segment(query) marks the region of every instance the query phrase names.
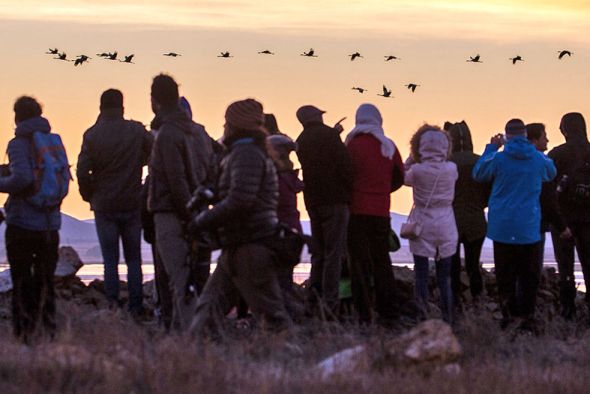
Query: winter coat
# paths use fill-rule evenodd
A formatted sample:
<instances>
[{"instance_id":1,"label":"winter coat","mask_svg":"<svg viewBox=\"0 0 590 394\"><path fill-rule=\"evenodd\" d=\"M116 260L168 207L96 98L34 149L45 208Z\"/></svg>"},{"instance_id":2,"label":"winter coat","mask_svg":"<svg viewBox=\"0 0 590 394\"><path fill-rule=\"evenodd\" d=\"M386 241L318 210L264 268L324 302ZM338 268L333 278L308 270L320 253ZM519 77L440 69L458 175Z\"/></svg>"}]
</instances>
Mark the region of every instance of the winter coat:
<instances>
[{"instance_id":1,"label":"winter coat","mask_svg":"<svg viewBox=\"0 0 590 394\"><path fill-rule=\"evenodd\" d=\"M487 225L484 210L487 206L490 192L490 184L479 183L474 180L472 176L472 171L480 156L473 153L473 145L470 131L465 122L452 124L448 131L452 141L452 153L449 160L456 164L458 172L458 179L455 185L455 194L453 204L454 212L460 240L468 241L468 242L484 238L487 231Z\"/></svg>"},{"instance_id":2,"label":"winter coat","mask_svg":"<svg viewBox=\"0 0 590 394\"><path fill-rule=\"evenodd\" d=\"M304 198L307 209L324 205L347 204L351 201L352 183L352 170L350 158L344 145L341 140L338 131L320 122L313 122L307 124L297 139L297 155L302 167L303 182L305 183Z\"/></svg>"},{"instance_id":3,"label":"winter coat","mask_svg":"<svg viewBox=\"0 0 590 394\"><path fill-rule=\"evenodd\" d=\"M492 182L492 189L489 201L488 222L488 237L495 241L508 244L531 244L540 241L540 223L541 219L540 204L540 197L542 182L547 182L553 179L556 173L553 161L540 152L523 136L517 136L509 140L506 144L503 151L498 152L498 144L488 144L482 156L473 168L473 178L479 182Z\"/></svg>"},{"instance_id":4,"label":"winter coat","mask_svg":"<svg viewBox=\"0 0 590 394\"><path fill-rule=\"evenodd\" d=\"M415 255L426 257L443 258L450 257L456 253L458 234L452 205L454 197L455 183L458 177L457 167L454 163L447 161L449 142L446 135L440 132L428 131L421 136L419 151L422 162L411 164L405 175L405 184L413 188L414 207L412 214L413 220L418 221L422 226L422 232L418 238L410 241L410 251ZM430 203L427 204L431 195Z\"/></svg>"},{"instance_id":5,"label":"winter coat","mask_svg":"<svg viewBox=\"0 0 590 394\"><path fill-rule=\"evenodd\" d=\"M95 125L88 129L84 134L81 151L78 157L77 174L79 189L84 200L90 202L91 210L105 212L120 212L138 210L141 206L141 190L142 168L147 164L152 147L153 136L147 132L141 123L124 119L122 111L109 109L101 112Z\"/></svg>"},{"instance_id":6,"label":"winter coat","mask_svg":"<svg viewBox=\"0 0 590 394\"><path fill-rule=\"evenodd\" d=\"M557 185L564 175L570 176L582 161L582 157L590 157L590 144L587 139L585 122L578 113L579 117L575 117L576 114L569 114L564 117L561 127L567 133L566 142L552 149L547 155L554 161L557 173L552 189L556 190ZM562 218L568 223L590 223L590 209L569 204L564 200L559 203L559 208Z\"/></svg>"},{"instance_id":7,"label":"winter coat","mask_svg":"<svg viewBox=\"0 0 590 394\"><path fill-rule=\"evenodd\" d=\"M404 168L401 156L397 148L391 160L381 154L381 144L372 134L358 134L348 142L347 149L351 159L353 171L353 184L352 201L350 207L350 214L389 217L390 207L390 194L402 186L404 178Z\"/></svg>"},{"instance_id":8,"label":"winter coat","mask_svg":"<svg viewBox=\"0 0 590 394\"><path fill-rule=\"evenodd\" d=\"M209 182L214 165L211 139L206 132L203 126L193 122L188 117L186 111L178 107L159 113L154 122L159 128L153 147L149 166L150 178L148 201L148 207L151 212L174 212L182 219L190 219L190 213L186 207L191 198L193 192L201 185Z\"/></svg>"},{"instance_id":9,"label":"winter coat","mask_svg":"<svg viewBox=\"0 0 590 394\"><path fill-rule=\"evenodd\" d=\"M253 242L266 238L275 234L278 222L277 214L278 194L278 181L274 163L261 148L254 144L253 139L245 138L236 141L231 145L227 156L223 159L221 173L218 185L218 202L210 210L200 213L194 221L195 229L216 230L219 243L222 247L235 246Z\"/></svg>"},{"instance_id":10,"label":"winter coat","mask_svg":"<svg viewBox=\"0 0 590 394\"><path fill-rule=\"evenodd\" d=\"M304 184L298 177L299 170L289 169L291 170L278 171L278 184L279 192L277 212L278 220L297 230L301 233L303 232L300 220L300 213L297 207L297 194L304 190Z\"/></svg>"},{"instance_id":11,"label":"winter coat","mask_svg":"<svg viewBox=\"0 0 590 394\"><path fill-rule=\"evenodd\" d=\"M14 138L9 142L7 151L9 160L8 173L0 175L0 192L10 194L5 204L6 220L7 224L16 226L31 231L59 230L61 226L61 218L60 207L56 207L48 212L41 210L28 202L26 198L32 194L34 181L31 138L34 132L51 133L50 123L44 117L35 117L19 123L16 128Z\"/></svg>"}]
</instances>

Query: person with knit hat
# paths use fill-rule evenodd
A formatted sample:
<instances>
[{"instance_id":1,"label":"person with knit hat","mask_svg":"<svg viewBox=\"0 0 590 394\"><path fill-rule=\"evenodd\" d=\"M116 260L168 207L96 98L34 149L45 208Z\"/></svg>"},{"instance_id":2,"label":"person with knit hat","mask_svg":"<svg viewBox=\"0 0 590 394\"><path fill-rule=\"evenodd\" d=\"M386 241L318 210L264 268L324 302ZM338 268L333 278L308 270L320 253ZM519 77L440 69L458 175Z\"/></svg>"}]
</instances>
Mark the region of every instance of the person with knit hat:
<instances>
[{"instance_id":1,"label":"person with knit hat","mask_svg":"<svg viewBox=\"0 0 590 394\"><path fill-rule=\"evenodd\" d=\"M232 103L226 110L225 117L224 143L229 151L223 162L218 185L218 200L211 209L200 213L191 220L191 231L215 231L222 250L217 267L199 298L191 330L198 335L216 335L220 329L223 318L236 304L239 295L244 299L262 327L277 331L290 328L292 321L285 307L277 276L276 257L266 244L276 233L278 224L277 213L278 187L276 168L266 151L266 133L263 127L264 117L262 104L252 98Z\"/></svg>"},{"instance_id":2,"label":"person with knit hat","mask_svg":"<svg viewBox=\"0 0 590 394\"><path fill-rule=\"evenodd\" d=\"M350 156L340 138L342 127L338 122L334 128L324 124L323 116L325 112L312 105L305 105L298 109L296 115L303 127L302 131L296 141L298 146L297 153L302 169L303 182L305 183L304 200L310 219L312 236L311 265L306 311L309 315L318 312L317 308L321 305L327 307L322 316L336 317L339 311L339 284L342 267L342 261L345 256L347 231L349 216L349 205L351 200L353 180Z\"/></svg>"},{"instance_id":3,"label":"person with knit hat","mask_svg":"<svg viewBox=\"0 0 590 394\"><path fill-rule=\"evenodd\" d=\"M551 181L557 175L553 161L540 152L527 140L525 123L519 119L512 119L505 126L505 146L503 135L499 134L493 137L473 169L473 178L479 182L492 182L492 189L489 203L487 236L494 241L494 261L499 295L503 317L502 324L503 329L512 322L514 317L524 317L526 322L534 321L536 296L539 280L539 251L541 217L540 196L542 183ZM503 151L498 151L503 144ZM517 282L519 289L517 293Z\"/></svg>"},{"instance_id":4,"label":"person with knit hat","mask_svg":"<svg viewBox=\"0 0 590 394\"><path fill-rule=\"evenodd\" d=\"M574 249L576 249L582 268L586 288L590 288L590 202L588 190L590 190L590 144L587 137L586 123L582 113L572 112L564 115L561 120L560 130L565 139L565 143L554 148L547 155L554 160L557 170L556 185L560 185L556 196L560 214L573 234L571 238L563 237L558 228L551 231L560 278L560 300L562 309L561 314L568 319L573 318L576 312L575 299L577 293L574 274ZM590 293L586 292L586 302L590 304Z\"/></svg>"},{"instance_id":5,"label":"person with knit hat","mask_svg":"<svg viewBox=\"0 0 590 394\"><path fill-rule=\"evenodd\" d=\"M391 230L390 221L390 194L400 188L404 181L404 166L399 150L391 139L386 137L382 125L382 117L377 107L371 104L362 104L356 111L356 124L346 137L345 144L351 159L353 171L353 188L350 209L351 214L348 229L348 249L352 291L360 322L364 324L372 323L373 307L377 310L380 324L389 325L395 321L399 312L395 292L395 282L389 254L388 236ZM371 305L374 298L375 306Z\"/></svg>"}]
</instances>

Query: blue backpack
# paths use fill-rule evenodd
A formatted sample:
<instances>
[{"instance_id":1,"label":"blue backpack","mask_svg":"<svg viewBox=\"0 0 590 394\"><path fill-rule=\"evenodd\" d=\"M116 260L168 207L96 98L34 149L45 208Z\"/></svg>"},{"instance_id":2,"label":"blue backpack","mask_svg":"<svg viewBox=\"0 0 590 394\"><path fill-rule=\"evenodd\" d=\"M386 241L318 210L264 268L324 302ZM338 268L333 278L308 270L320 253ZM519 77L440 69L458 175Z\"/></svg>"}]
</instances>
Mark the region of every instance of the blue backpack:
<instances>
[{"instance_id":1,"label":"blue backpack","mask_svg":"<svg viewBox=\"0 0 590 394\"><path fill-rule=\"evenodd\" d=\"M43 209L51 209L60 206L62 201L68 193L69 187L69 183L72 179L70 168L65 149L59 135L54 133L35 132L32 136L31 143L31 152L33 164L34 186L32 193L27 199L28 202L37 207Z\"/></svg>"}]
</instances>

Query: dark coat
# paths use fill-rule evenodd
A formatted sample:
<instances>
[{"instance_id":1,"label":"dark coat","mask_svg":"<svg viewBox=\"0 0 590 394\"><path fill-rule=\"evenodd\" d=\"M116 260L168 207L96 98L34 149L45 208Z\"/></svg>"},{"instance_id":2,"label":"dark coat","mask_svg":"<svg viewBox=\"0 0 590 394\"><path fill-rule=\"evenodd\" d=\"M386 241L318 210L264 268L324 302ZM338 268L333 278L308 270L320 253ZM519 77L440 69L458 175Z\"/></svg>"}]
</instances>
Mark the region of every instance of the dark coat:
<instances>
[{"instance_id":1,"label":"dark coat","mask_svg":"<svg viewBox=\"0 0 590 394\"><path fill-rule=\"evenodd\" d=\"M303 233L302 227L300 221L300 213L297 207L297 194L304 190L304 183L299 179L298 174L299 170L290 169L278 172L279 198L277 211L278 219L282 222L297 230L301 233Z\"/></svg>"},{"instance_id":2,"label":"dark coat","mask_svg":"<svg viewBox=\"0 0 590 394\"><path fill-rule=\"evenodd\" d=\"M342 142L338 132L332 128L317 121L306 125L297 139L297 155L302 167L303 182L305 183L304 198L307 209L317 206L339 204L350 204L353 185L353 174L351 160L345 146Z\"/></svg>"},{"instance_id":3,"label":"dark coat","mask_svg":"<svg viewBox=\"0 0 590 394\"><path fill-rule=\"evenodd\" d=\"M567 133L566 142L556 147L550 151L548 155L554 162L557 171L557 175L551 187L556 191L557 185L564 175L570 176L582 161L584 157L590 157L590 144L587 139L585 122L580 117L572 116L576 114L569 114L571 117L565 116L561 126L562 130ZM558 204L561 216L568 223L590 223L590 209L572 205L558 199Z\"/></svg>"},{"instance_id":4,"label":"dark coat","mask_svg":"<svg viewBox=\"0 0 590 394\"><path fill-rule=\"evenodd\" d=\"M141 207L141 190L142 168L147 165L153 142L153 136L138 122L124 119L121 110L103 110L94 125L85 132L76 171L80 193L85 201L90 202L91 210L105 212L120 212L136 210Z\"/></svg>"},{"instance_id":5,"label":"dark coat","mask_svg":"<svg viewBox=\"0 0 590 394\"><path fill-rule=\"evenodd\" d=\"M274 164L264 151L248 138L235 141L230 147L228 155L222 160L221 171L218 186L218 201L213 208L198 215L194 221L195 229L217 230L219 244L223 247L240 245L253 242L274 235L277 227L278 180Z\"/></svg>"},{"instance_id":6,"label":"dark coat","mask_svg":"<svg viewBox=\"0 0 590 394\"><path fill-rule=\"evenodd\" d=\"M31 139L34 132L50 133L51 129L49 122L44 117L35 117L19 123L15 131L15 137L9 142L7 152L9 160L8 173L0 175L0 192L9 194L5 207L7 224L14 225L27 230L35 231L58 230L61 225L60 207L56 207L49 212L43 211L31 204L27 199L33 191L34 176L33 169Z\"/></svg>"},{"instance_id":7,"label":"dark coat","mask_svg":"<svg viewBox=\"0 0 590 394\"><path fill-rule=\"evenodd\" d=\"M485 238L487 230L487 225L484 210L487 206L491 188L489 184L476 182L472 176L472 171L475 164L479 160L480 156L473 153L473 145L470 131L465 122L460 122L451 126L448 131L451 137L453 150L450 160L456 164L458 172L458 179L455 185L455 194L453 206L460 240L471 241Z\"/></svg>"},{"instance_id":8,"label":"dark coat","mask_svg":"<svg viewBox=\"0 0 590 394\"><path fill-rule=\"evenodd\" d=\"M211 139L206 132L203 126L190 120L186 112L179 107L175 107L169 110L161 112L154 123L158 124L159 128L152 151L149 168L150 176L148 199L148 207L151 212L174 212L187 221L190 217L190 213L186 207L194 191L201 185L208 183L214 168L212 144Z\"/></svg>"}]
</instances>

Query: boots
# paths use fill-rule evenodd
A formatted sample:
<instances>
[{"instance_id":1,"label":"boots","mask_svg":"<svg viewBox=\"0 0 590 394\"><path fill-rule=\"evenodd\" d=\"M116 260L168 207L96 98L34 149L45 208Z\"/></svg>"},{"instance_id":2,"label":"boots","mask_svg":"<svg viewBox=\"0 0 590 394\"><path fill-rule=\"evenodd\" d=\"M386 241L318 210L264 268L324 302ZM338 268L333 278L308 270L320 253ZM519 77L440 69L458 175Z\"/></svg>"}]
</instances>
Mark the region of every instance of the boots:
<instances>
[{"instance_id":1,"label":"boots","mask_svg":"<svg viewBox=\"0 0 590 394\"><path fill-rule=\"evenodd\" d=\"M576 309L575 300L577 291L573 280L559 281L560 294L561 312L561 316L567 320L571 320L575 318L576 314Z\"/></svg>"}]
</instances>

